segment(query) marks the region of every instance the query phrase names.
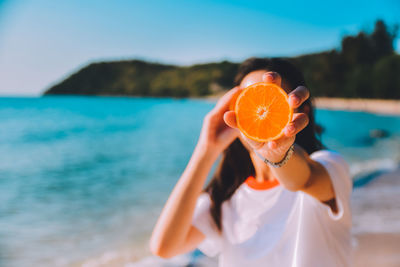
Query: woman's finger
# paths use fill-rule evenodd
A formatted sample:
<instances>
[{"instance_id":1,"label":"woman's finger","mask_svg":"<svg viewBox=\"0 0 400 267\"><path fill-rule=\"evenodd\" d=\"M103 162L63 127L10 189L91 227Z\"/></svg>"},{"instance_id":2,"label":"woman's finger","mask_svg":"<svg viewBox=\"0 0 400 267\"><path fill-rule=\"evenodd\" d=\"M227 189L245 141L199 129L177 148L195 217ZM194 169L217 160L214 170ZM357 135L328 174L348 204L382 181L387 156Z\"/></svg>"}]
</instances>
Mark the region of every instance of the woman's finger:
<instances>
[{"instance_id":1,"label":"woman's finger","mask_svg":"<svg viewBox=\"0 0 400 267\"><path fill-rule=\"evenodd\" d=\"M236 116L235 112L233 111L227 111L226 113L225 111L223 118L225 122L228 126L232 128L237 129Z\"/></svg>"},{"instance_id":2,"label":"woman's finger","mask_svg":"<svg viewBox=\"0 0 400 267\"><path fill-rule=\"evenodd\" d=\"M295 113L294 115L293 113L293 118L291 122L285 127L284 132L287 137L290 137L295 135L302 130L308 125L309 121L309 120L308 116L304 113Z\"/></svg>"},{"instance_id":3,"label":"woman's finger","mask_svg":"<svg viewBox=\"0 0 400 267\"><path fill-rule=\"evenodd\" d=\"M302 86L300 86L296 88L296 89L289 93L289 103L292 109L295 109L299 107L302 103L308 99L310 95L309 91L306 87Z\"/></svg>"},{"instance_id":4,"label":"woman's finger","mask_svg":"<svg viewBox=\"0 0 400 267\"><path fill-rule=\"evenodd\" d=\"M215 112L223 112L229 109L229 105L231 100L235 94L238 90L242 90L237 86L236 86L223 95L218 101L214 109L217 111Z\"/></svg>"},{"instance_id":5,"label":"woman's finger","mask_svg":"<svg viewBox=\"0 0 400 267\"><path fill-rule=\"evenodd\" d=\"M226 124L230 127L240 132L243 138L253 149L257 149L261 147L265 143L258 142L250 139L246 136L238 129L236 119L236 115L234 111L228 111L224 113L224 117L223 118Z\"/></svg>"},{"instance_id":6,"label":"woman's finger","mask_svg":"<svg viewBox=\"0 0 400 267\"><path fill-rule=\"evenodd\" d=\"M270 72L266 72L262 77L263 81L269 83L273 83L281 87L282 80L280 75L276 72L272 72L272 71Z\"/></svg>"}]
</instances>

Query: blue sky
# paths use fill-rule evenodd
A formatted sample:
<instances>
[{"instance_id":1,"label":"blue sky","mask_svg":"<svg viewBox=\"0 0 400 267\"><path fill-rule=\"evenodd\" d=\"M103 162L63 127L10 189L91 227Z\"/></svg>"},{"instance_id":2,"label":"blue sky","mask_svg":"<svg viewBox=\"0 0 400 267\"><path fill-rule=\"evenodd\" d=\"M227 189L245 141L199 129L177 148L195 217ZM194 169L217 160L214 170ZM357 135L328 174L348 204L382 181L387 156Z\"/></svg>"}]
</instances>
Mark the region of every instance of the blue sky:
<instances>
[{"instance_id":1,"label":"blue sky","mask_svg":"<svg viewBox=\"0 0 400 267\"><path fill-rule=\"evenodd\" d=\"M33 0L0 0L0 95L38 95L52 84L58 82L92 61L140 58L153 61L185 65L226 59L238 62L250 56L290 56L330 49L339 47L341 38L345 35L357 33L360 29L371 30L376 19L381 17L390 24L400 22L400 4L399 0L377 1L249 1L242 0L224 1L155 0L137 1L70 0L66 1ZM400 42L397 38L396 49L400 52Z\"/></svg>"}]
</instances>

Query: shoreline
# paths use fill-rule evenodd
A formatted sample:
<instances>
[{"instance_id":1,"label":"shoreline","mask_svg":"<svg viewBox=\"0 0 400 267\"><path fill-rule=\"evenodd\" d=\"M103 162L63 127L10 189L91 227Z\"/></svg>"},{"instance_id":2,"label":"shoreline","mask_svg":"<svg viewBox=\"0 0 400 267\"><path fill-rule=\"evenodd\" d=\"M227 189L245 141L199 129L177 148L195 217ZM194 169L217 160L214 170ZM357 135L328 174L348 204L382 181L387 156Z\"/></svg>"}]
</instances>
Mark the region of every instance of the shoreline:
<instances>
[{"instance_id":1,"label":"shoreline","mask_svg":"<svg viewBox=\"0 0 400 267\"><path fill-rule=\"evenodd\" d=\"M320 97L313 97L313 103L316 108L332 110L355 111L365 112L386 115L393 115L395 116L400 115L400 100L380 99L351 98ZM106 95L51 95L29 96L29 98L37 98L57 96L67 96L98 97L130 98L148 98L145 96L119 95ZM216 102L224 93L219 93L217 94L201 97L173 98L175 97L162 97L152 96L149 98L155 98L160 99L164 98L179 99L183 99L204 100L212 102ZM6 98L10 97L13 98L17 96L5 96ZM23 98L27 96L18 96L18 98Z\"/></svg>"}]
</instances>

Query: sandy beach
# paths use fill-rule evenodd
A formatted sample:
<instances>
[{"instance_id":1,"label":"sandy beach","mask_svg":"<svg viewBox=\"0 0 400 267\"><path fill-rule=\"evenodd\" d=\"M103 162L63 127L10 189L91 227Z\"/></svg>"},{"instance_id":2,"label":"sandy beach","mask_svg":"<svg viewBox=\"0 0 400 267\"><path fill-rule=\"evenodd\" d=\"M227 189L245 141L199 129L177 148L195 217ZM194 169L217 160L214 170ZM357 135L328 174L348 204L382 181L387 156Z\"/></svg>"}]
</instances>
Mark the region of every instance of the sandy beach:
<instances>
[{"instance_id":1,"label":"sandy beach","mask_svg":"<svg viewBox=\"0 0 400 267\"><path fill-rule=\"evenodd\" d=\"M356 246L354 249L354 267L376 266L383 267L396 267L400 266L400 253L399 249L400 239L400 234L378 233L372 233L370 234L363 234L355 235L354 237L357 241Z\"/></svg>"},{"instance_id":2,"label":"sandy beach","mask_svg":"<svg viewBox=\"0 0 400 267\"><path fill-rule=\"evenodd\" d=\"M392 115L400 115L400 100L393 100L371 99L354 99L334 98L318 97L314 99L315 106L318 108L334 110L359 111L381 114Z\"/></svg>"},{"instance_id":3,"label":"sandy beach","mask_svg":"<svg viewBox=\"0 0 400 267\"><path fill-rule=\"evenodd\" d=\"M400 181L400 166L396 169L382 174L371 182L363 187L355 189L352 196L353 229L354 267L372 266L389 267L400 266L400 203L398 200Z\"/></svg>"}]
</instances>

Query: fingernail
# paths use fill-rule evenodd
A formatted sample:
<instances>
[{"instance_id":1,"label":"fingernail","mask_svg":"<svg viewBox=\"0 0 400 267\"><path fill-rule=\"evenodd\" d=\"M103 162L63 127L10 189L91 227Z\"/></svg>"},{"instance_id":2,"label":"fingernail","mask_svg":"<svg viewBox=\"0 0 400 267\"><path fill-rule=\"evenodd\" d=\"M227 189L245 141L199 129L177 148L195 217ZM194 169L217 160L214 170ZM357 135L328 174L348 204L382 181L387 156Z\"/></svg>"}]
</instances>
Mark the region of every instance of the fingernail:
<instances>
[{"instance_id":1,"label":"fingernail","mask_svg":"<svg viewBox=\"0 0 400 267\"><path fill-rule=\"evenodd\" d=\"M269 79L273 81L273 79L274 81L276 77L276 73L272 72L268 72L266 75Z\"/></svg>"},{"instance_id":2,"label":"fingernail","mask_svg":"<svg viewBox=\"0 0 400 267\"><path fill-rule=\"evenodd\" d=\"M292 100L293 99L292 101L295 103L293 104L297 104L295 105L299 104L300 100L297 96L292 96Z\"/></svg>"}]
</instances>

